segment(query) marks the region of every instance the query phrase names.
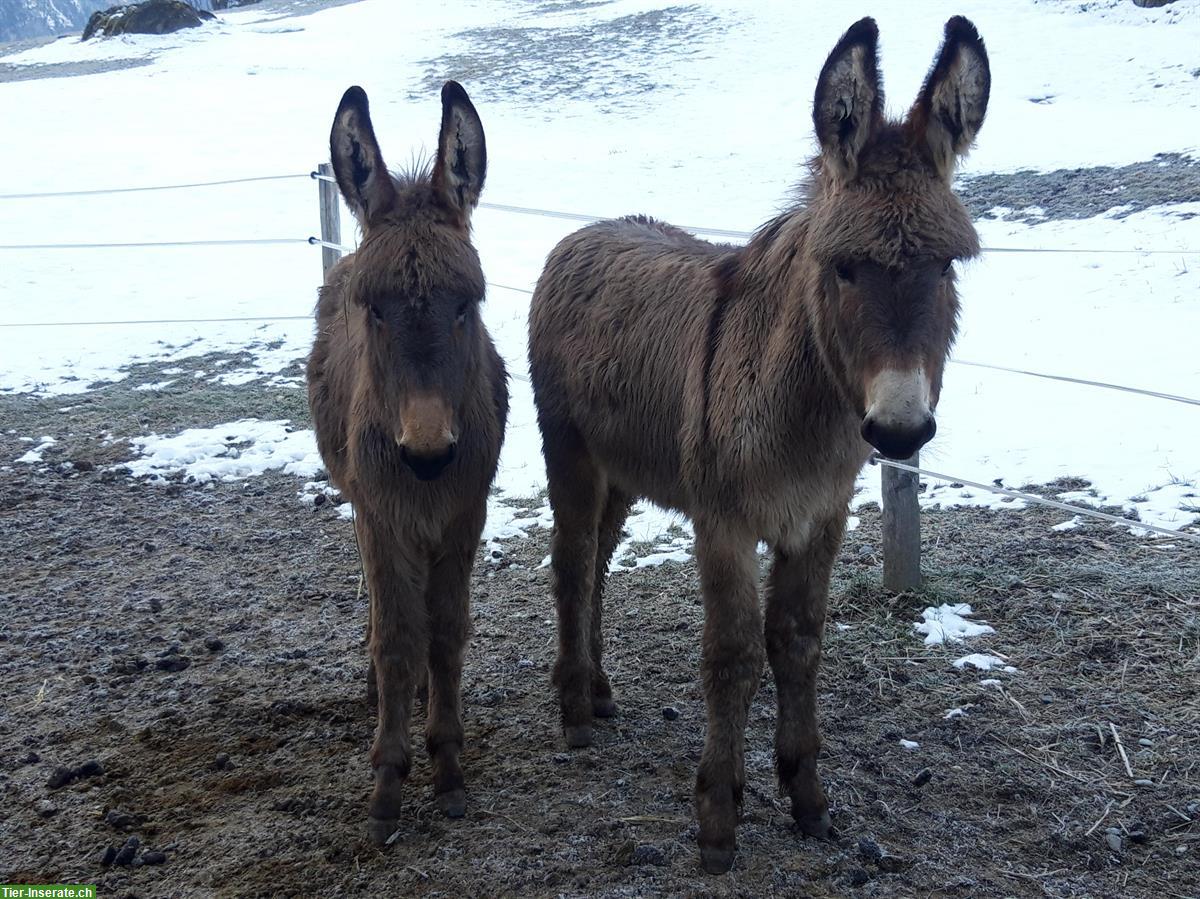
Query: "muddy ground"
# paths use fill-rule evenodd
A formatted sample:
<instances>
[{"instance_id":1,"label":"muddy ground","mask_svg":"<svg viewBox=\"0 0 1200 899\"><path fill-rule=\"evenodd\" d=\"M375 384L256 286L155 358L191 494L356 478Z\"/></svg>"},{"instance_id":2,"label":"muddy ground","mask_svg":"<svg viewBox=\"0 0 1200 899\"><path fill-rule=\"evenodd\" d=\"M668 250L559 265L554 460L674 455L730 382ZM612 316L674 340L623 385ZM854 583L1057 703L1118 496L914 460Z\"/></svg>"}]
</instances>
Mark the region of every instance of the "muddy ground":
<instances>
[{"instance_id":1,"label":"muddy ground","mask_svg":"<svg viewBox=\"0 0 1200 899\"><path fill-rule=\"evenodd\" d=\"M1200 552L1182 541L1141 539L1102 525L1055 533L1056 513L952 511L924 515L927 586L915 594L891 596L880 587L878 514L868 507L847 539L837 567L820 686L824 778L840 838L824 845L798 837L772 781L774 690L766 675L747 729L748 790L735 869L727 877L708 877L698 869L691 792L705 724L697 674L701 609L694 566L671 564L614 575L606 608L607 661L621 704L618 718L598 725L595 747L566 752L549 683L554 637L542 530L476 566L473 631L464 683L469 814L460 822L440 818L431 799L428 760L419 751L400 838L381 852L363 837L373 719L364 697L364 613L351 528L332 505L303 506L297 478L280 475L218 485L137 482L116 467L131 457L128 437L250 417L307 419L300 390L199 383L150 393L132 388L164 377L155 366L136 366L126 381L67 398L0 397L0 537L5 572L0 591L0 881L99 883L105 896L397 895L402 896L1200 896ZM967 601L997 632L960 646L926 648L911 628L924 606ZM951 661L969 651L1000 652L1018 673L958 671ZM41 466L12 464L43 433L59 439ZM131 836L139 838L138 867L102 863ZM201 358L172 364L212 370L219 360Z\"/></svg>"}]
</instances>

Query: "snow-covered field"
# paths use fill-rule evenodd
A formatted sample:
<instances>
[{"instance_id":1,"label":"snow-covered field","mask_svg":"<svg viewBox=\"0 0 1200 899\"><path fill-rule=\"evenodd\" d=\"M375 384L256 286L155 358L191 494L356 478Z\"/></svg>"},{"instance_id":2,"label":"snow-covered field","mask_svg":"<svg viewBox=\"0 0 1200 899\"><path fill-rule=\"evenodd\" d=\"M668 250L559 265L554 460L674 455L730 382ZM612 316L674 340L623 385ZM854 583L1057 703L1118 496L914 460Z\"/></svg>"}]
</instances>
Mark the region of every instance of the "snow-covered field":
<instances>
[{"instance_id":1,"label":"snow-covered field","mask_svg":"<svg viewBox=\"0 0 1200 899\"><path fill-rule=\"evenodd\" d=\"M934 2L806 5L705 0L682 7L646 0L591 4L543 4L500 0L416 5L368 0L302 17L266 17L252 8L223 16L218 24L176 35L79 43L68 38L1 60L16 65L149 58L149 65L96 75L1 83L3 194L82 190L297 173L293 179L190 190L0 201L0 245L308 237L317 230L316 186L303 175L326 158L329 123L342 91L353 82L366 87L385 156L396 166L433 146L439 111L436 86L444 76L462 79L479 109L489 139L487 202L604 215L642 211L683 224L749 231L780 208L812 150L810 98L822 60L842 31L862 14L873 14L881 27L883 74L894 113L912 101L950 14L970 15L988 43L994 80L988 118L965 174L1125 164L1166 152L1195 153L1200 139L1200 3L1144 11L1127 2ZM98 380L118 380L129 362L247 349L255 366L211 374L220 383L274 375L307 351L313 328L308 320L106 325L49 323L306 316L320 277L320 251L299 245L0 251L1 391L73 393ZM1080 249L1070 254L990 252L966 267L961 280L964 314L956 358L1200 396L1200 207L1180 203L1130 215L1026 225L997 216L979 223L987 247ZM1143 521L1176 528L1195 521L1200 467L1200 408L960 365L948 370L936 439L921 455L925 466L976 481L1018 486L1072 475L1090 480L1101 501L1136 508ZM548 520L546 513L502 502L536 494L545 482L525 364L527 295L551 246L578 223L481 208L475 235L490 283L486 320L513 374L513 409L488 534L499 538ZM190 455L178 457L179 440L142 441L146 472L163 470L165 453L212 476L251 476L259 469L293 464L298 477L311 477L312 437L264 422L238 425L238 442L189 434ZM631 521L632 539L655 544L654 559L676 558L688 548L669 516L645 507ZM991 494L943 485L925 492L925 503L1015 506ZM865 472L859 502L877 498L877 474ZM352 242L352 220L343 215L343 242Z\"/></svg>"}]
</instances>

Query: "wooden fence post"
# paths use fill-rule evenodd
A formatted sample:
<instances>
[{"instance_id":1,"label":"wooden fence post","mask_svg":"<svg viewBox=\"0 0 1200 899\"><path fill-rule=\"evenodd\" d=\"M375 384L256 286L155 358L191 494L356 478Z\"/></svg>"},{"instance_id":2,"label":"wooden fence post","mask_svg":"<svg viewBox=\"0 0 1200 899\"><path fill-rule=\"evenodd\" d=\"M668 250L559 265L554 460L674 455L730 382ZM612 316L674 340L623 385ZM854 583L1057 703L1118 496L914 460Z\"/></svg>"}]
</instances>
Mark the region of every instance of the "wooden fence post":
<instances>
[{"instance_id":1,"label":"wooden fence post","mask_svg":"<svg viewBox=\"0 0 1200 899\"><path fill-rule=\"evenodd\" d=\"M919 504L918 500L919 474L881 464L882 492L882 509L883 579L885 588L898 593L921 585ZM919 467L919 452L903 462L914 467Z\"/></svg>"},{"instance_id":2,"label":"wooden fence post","mask_svg":"<svg viewBox=\"0 0 1200 899\"><path fill-rule=\"evenodd\" d=\"M319 197L321 240L335 244L341 244L340 221L340 195L335 182L323 179L317 179ZM341 256L341 252L331 247L322 246L322 265L324 274L337 263ZM322 162L318 167L318 174L333 178L332 164Z\"/></svg>"}]
</instances>

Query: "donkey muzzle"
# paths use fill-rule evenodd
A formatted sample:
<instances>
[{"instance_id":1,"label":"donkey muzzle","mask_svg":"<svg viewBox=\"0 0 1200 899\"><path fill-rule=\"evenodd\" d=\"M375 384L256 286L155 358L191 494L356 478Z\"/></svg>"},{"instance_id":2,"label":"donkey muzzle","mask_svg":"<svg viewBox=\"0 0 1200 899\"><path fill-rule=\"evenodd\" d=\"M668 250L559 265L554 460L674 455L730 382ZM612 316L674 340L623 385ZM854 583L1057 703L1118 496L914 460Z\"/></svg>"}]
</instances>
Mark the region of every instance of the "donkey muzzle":
<instances>
[{"instance_id":1,"label":"donkey muzzle","mask_svg":"<svg viewBox=\"0 0 1200 899\"><path fill-rule=\"evenodd\" d=\"M936 432L936 422L930 408L930 383L922 367L907 370L884 369L869 382L867 392L868 407L861 426L861 436L886 457L899 460L907 459L932 439Z\"/></svg>"},{"instance_id":2,"label":"donkey muzzle","mask_svg":"<svg viewBox=\"0 0 1200 899\"><path fill-rule=\"evenodd\" d=\"M455 458L457 445L457 436L454 429L454 414L448 402L443 398L433 394L419 393L411 396L402 404L401 411L402 431L396 439L403 460L420 480L431 480L436 479Z\"/></svg>"}]
</instances>

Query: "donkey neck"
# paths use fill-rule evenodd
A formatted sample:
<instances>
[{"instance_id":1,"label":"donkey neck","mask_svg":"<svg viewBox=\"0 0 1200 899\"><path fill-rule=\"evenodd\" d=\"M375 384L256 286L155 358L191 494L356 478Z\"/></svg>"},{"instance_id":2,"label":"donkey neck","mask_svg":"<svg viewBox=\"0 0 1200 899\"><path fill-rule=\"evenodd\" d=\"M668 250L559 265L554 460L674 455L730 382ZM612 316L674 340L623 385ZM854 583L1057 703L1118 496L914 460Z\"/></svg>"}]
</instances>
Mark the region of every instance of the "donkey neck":
<instances>
[{"instance_id":1,"label":"donkey neck","mask_svg":"<svg viewBox=\"0 0 1200 899\"><path fill-rule=\"evenodd\" d=\"M822 321L820 269L807 253L808 218L804 209L785 212L759 230L748 245L737 252L734 277L729 281L737 295L728 297L732 304L731 313L750 320L759 371L757 379L763 390L770 391L777 408L788 417L790 425L802 419L804 427L812 427L814 413L824 420L856 415L845 368Z\"/></svg>"}]
</instances>

